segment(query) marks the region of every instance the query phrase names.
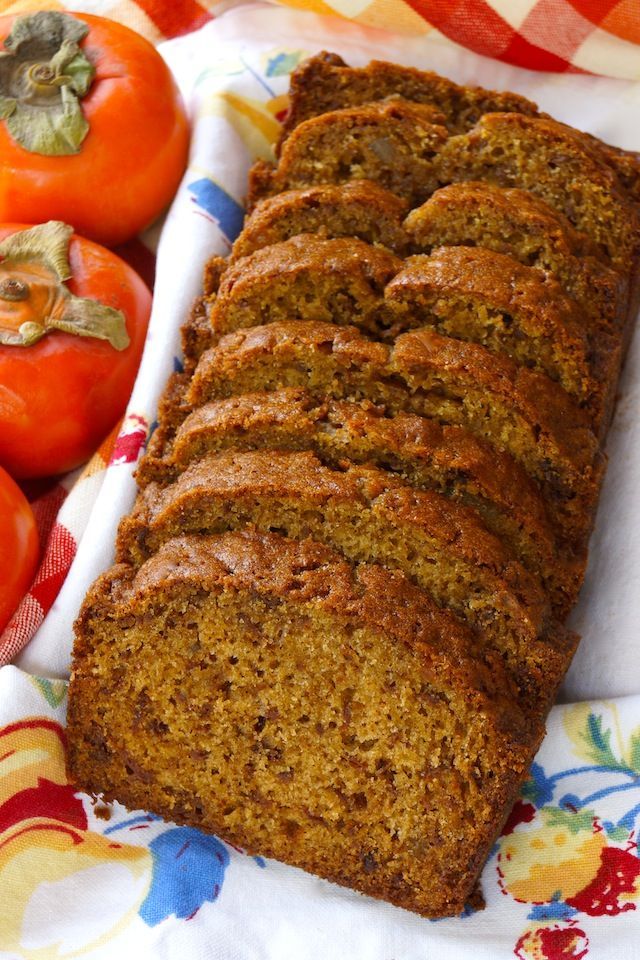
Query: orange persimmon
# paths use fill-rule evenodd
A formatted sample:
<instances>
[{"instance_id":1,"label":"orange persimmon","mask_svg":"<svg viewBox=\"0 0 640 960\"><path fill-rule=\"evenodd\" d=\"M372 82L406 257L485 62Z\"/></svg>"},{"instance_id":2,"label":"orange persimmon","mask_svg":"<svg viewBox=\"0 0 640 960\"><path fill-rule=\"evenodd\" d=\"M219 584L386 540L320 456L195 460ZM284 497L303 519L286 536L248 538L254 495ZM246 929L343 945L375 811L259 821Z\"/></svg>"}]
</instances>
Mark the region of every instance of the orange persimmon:
<instances>
[{"instance_id":1,"label":"orange persimmon","mask_svg":"<svg viewBox=\"0 0 640 960\"><path fill-rule=\"evenodd\" d=\"M124 412L140 362L151 306L151 293L136 272L111 251L74 234L68 225L54 221L37 227L0 224L0 465L17 478L45 476L66 472L87 460Z\"/></svg>"},{"instance_id":2,"label":"orange persimmon","mask_svg":"<svg viewBox=\"0 0 640 960\"><path fill-rule=\"evenodd\" d=\"M21 491L9 475L0 468L0 634L3 631L33 579L37 566L39 547L35 520L29 504Z\"/></svg>"},{"instance_id":3,"label":"orange persimmon","mask_svg":"<svg viewBox=\"0 0 640 960\"><path fill-rule=\"evenodd\" d=\"M188 148L188 124L182 101L170 71L156 50L143 37L114 21L82 13L72 15L55 11L0 17L0 221L35 223L57 219L71 224L79 234L111 247L131 238L152 222L173 198L186 165Z\"/></svg>"}]
</instances>

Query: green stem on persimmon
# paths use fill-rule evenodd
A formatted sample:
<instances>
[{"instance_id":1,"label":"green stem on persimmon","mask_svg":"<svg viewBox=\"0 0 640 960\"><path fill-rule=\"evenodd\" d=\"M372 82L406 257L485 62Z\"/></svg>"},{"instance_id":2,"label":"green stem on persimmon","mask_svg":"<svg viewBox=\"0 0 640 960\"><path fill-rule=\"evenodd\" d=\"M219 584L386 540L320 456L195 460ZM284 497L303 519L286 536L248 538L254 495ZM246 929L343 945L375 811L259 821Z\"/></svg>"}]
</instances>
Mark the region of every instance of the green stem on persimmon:
<instances>
[{"instance_id":1,"label":"green stem on persimmon","mask_svg":"<svg viewBox=\"0 0 640 960\"><path fill-rule=\"evenodd\" d=\"M57 329L78 336L106 340L118 351L126 349L130 341L123 312L90 299L78 297L72 294L63 282L71 278L69 259L69 246L73 232L71 227L59 221L50 222L12 234L0 243L0 345L27 347L36 343L45 335Z\"/></svg>"},{"instance_id":2,"label":"green stem on persimmon","mask_svg":"<svg viewBox=\"0 0 640 960\"><path fill-rule=\"evenodd\" d=\"M0 120L4 120L11 137L27 151L49 156L63 156L77 153L89 130L80 102L91 86L96 70L79 45L90 30L85 23L68 14L55 11L44 11L16 18L11 32L4 42L5 51L0 52Z\"/></svg>"}]
</instances>

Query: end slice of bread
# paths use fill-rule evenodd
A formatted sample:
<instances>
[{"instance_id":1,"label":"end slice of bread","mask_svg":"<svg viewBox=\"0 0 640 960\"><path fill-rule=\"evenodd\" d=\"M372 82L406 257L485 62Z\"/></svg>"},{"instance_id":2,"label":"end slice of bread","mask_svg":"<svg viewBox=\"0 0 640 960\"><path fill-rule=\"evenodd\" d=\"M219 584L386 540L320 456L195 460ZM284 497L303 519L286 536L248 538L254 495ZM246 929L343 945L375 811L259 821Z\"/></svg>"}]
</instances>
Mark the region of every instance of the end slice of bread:
<instances>
[{"instance_id":1,"label":"end slice of bread","mask_svg":"<svg viewBox=\"0 0 640 960\"><path fill-rule=\"evenodd\" d=\"M78 617L68 716L68 774L78 788L209 831L252 852L275 858L427 916L457 915L472 895L482 865L508 813L541 738L542 726L528 723L514 702L499 658L480 658L472 635L400 575L369 564L352 568L325 546L248 532L212 537L185 537L170 541L138 571L123 565L113 567L91 590ZM153 663L152 675L138 665Z\"/></svg>"}]
</instances>

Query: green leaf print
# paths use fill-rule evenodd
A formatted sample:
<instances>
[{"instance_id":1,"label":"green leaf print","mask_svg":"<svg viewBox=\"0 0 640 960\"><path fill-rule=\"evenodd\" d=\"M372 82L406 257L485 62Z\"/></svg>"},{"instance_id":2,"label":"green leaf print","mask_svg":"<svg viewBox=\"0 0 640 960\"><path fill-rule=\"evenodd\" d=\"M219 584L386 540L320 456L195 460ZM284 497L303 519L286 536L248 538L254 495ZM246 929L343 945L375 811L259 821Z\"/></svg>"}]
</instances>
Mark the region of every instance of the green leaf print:
<instances>
[{"instance_id":1,"label":"green leaf print","mask_svg":"<svg viewBox=\"0 0 640 960\"><path fill-rule=\"evenodd\" d=\"M640 775L640 729L631 734L629 745L629 767Z\"/></svg>"},{"instance_id":2,"label":"green leaf print","mask_svg":"<svg viewBox=\"0 0 640 960\"><path fill-rule=\"evenodd\" d=\"M615 842L626 842L629 838L629 831L625 826L613 825L605 826L606 832L608 837Z\"/></svg>"},{"instance_id":3,"label":"green leaf print","mask_svg":"<svg viewBox=\"0 0 640 960\"><path fill-rule=\"evenodd\" d=\"M558 826L566 828L571 833L576 834L581 831L593 832L593 824L595 813L593 810L586 810L578 812L573 812L562 809L558 807L544 807L541 812L546 825L549 826Z\"/></svg>"},{"instance_id":4,"label":"green leaf print","mask_svg":"<svg viewBox=\"0 0 640 960\"><path fill-rule=\"evenodd\" d=\"M287 75L293 71L300 61L303 55L301 51L296 51L291 53L281 52L269 59L266 69L266 76L271 77Z\"/></svg>"},{"instance_id":5,"label":"green leaf print","mask_svg":"<svg viewBox=\"0 0 640 960\"><path fill-rule=\"evenodd\" d=\"M32 682L42 694L49 705L53 708L57 708L65 698L67 690L67 683L62 680L53 680L37 677L31 677Z\"/></svg>"},{"instance_id":6,"label":"green leaf print","mask_svg":"<svg viewBox=\"0 0 640 960\"><path fill-rule=\"evenodd\" d=\"M626 768L624 764L616 757L611 747L611 729L603 729L602 716L590 713L588 717L585 731L580 735L586 746L586 755L597 764L615 769Z\"/></svg>"}]
</instances>

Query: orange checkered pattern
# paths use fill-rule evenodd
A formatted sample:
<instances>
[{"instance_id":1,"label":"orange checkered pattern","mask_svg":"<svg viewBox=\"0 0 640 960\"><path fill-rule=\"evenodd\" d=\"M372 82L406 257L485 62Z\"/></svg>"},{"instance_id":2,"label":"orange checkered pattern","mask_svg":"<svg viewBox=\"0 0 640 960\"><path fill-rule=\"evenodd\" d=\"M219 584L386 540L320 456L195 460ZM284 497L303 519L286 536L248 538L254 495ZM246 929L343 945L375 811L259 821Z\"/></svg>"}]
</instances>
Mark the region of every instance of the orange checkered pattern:
<instances>
[{"instance_id":1,"label":"orange checkered pattern","mask_svg":"<svg viewBox=\"0 0 640 960\"><path fill-rule=\"evenodd\" d=\"M585 72L630 79L640 79L640 5L638 0L473 0L364 0L280 0L281 5L323 14L334 14L366 25L414 35L436 30L449 39L477 53L529 69L560 72ZM155 43L196 30L222 11L241 4L242 0L105 0L78 0L64 3L59 0L0 0L0 13L18 13L27 9L64 8L101 14L125 23Z\"/></svg>"}]
</instances>

